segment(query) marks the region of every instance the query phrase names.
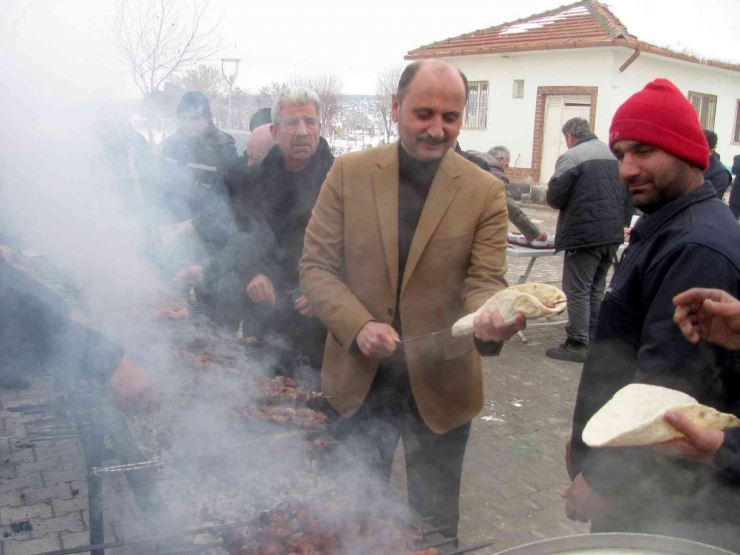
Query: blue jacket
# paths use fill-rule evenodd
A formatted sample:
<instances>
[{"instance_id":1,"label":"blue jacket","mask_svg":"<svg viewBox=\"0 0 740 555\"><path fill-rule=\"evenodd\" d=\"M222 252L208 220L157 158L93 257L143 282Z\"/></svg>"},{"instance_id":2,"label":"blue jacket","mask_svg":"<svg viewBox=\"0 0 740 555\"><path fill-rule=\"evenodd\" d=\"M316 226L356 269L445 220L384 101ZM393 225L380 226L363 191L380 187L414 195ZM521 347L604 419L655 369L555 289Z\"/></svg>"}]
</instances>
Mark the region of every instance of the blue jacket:
<instances>
[{"instance_id":1,"label":"blue jacket","mask_svg":"<svg viewBox=\"0 0 740 555\"><path fill-rule=\"evenodd\" d=\"M694 345L686 340L673 320L673 296L693 287L718 288L740 297L740 228L725 204L718 200L711 184L706 181L699 189L670 203L637 223L601 306L596 332L581 377L574 415L572 461L575 475L580 472L595 491L621 504L621 517L640 522L643 530L650 532L649 522L683 522L681 534L706 541L713 538L700 537L701 530L717 524L736 540L740 540L740 473L734 453L736 437L718 462L721 466L719 473L700 464L663 455L649 449L625 448L589 449L580 438L587 421L621 388L631 383L645 383L680 390L696 398L700 403L740 416L740 376L737 353L704 342Z\"/></svg>"}]
</instances>

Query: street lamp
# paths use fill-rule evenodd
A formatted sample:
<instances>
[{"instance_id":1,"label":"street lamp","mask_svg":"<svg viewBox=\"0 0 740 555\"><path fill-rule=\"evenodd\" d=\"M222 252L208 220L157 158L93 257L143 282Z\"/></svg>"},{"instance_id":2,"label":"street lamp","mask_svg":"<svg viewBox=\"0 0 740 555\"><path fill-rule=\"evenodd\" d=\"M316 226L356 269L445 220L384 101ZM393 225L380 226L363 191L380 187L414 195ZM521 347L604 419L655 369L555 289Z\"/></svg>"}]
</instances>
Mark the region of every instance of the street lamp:
<instances>
[{"instance_id":1,"label":"street lamp","mask_svg":"<svg viewBox=\"0 0 740 555\"><path fill-rule=\"evenodd\" d=\"M232 113L232 91L234 83L238 75L239 65L241 59L233 58L221 58L221 68L222 74L228 85L228 101L227 124L227 129L232 129L232 121L231 117ZM227 76L227 66L229 66L229 71Z\"/></svg>"}]
</instances>

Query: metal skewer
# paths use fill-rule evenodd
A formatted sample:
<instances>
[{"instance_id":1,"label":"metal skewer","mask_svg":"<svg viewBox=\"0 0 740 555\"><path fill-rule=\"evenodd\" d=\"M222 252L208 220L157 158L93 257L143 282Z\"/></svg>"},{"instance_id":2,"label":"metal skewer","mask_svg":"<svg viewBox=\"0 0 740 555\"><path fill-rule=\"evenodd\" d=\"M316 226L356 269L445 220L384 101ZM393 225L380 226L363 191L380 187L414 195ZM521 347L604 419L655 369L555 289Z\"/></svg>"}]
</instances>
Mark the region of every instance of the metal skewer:
<instances>
[{"instance_id":1,"label":"metal skewer","mask_svg":"<svg viewBox=\"0 0 740 555\"><path fill-rule=\"evenodd\" d=\"M481 549L482 549L496 543L492 540L491 540L472 546L459 549L448 554L449 555L460 555Z\"/></svg>"}]
</instances>

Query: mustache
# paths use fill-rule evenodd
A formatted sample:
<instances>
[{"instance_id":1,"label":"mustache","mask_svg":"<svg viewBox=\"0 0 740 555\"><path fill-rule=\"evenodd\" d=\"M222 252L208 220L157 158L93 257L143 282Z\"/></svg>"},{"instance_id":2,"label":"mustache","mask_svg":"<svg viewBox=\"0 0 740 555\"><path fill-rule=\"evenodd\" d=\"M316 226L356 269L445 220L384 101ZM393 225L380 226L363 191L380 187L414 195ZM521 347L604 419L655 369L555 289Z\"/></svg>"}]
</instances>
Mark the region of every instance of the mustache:
<instances>
[{"instance_id":1,"label":"mustache","mask_svg":"<svg viewBox=\"0 0 740 555\"><path fill-rule=\"evenodd\" d=\"M311 145L311 141L309 137L307 136L296 136L292 142L293 147L294 146L309 146Z\"/></svg>"},{"instance_id":2,"label":"mustache","mask_svg":"<svg viewBox=\"0 0 740 555\"><path fill-rule=\"evenodd\" d=\"M426 133L423 133L417 136L417 140L427 144L433 146L444 144L449 140L447 135L445 134L440 138L435 138L430 135Z\"/></svg>"},{"instance_id":3,"label":"mustache","mask_svg":"<svg viewBox=\"0 0 740 555\"><path fill-rule=\"evenodd\" d=\"M624 182L627 187L643 185L647 183L651 183L653 180L652 176L645 174L640 174L635 176L634 176L624 180Z\"/></svg>"}]
</instances>

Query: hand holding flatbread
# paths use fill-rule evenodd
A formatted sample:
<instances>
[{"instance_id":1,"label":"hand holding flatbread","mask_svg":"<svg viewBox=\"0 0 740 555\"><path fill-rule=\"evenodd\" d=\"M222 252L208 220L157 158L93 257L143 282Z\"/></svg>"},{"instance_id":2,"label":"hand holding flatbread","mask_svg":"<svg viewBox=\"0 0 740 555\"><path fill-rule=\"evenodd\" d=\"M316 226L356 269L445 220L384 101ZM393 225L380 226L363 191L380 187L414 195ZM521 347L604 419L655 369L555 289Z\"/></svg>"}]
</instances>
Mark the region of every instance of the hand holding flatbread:
<instances>
[{"instance_id":1,"label":"hand holding flatbread","mask_svg":"<svg viewBox=\"0 0 740 555\"><path fill-rule=\"evenodd\" d=\"M733 415L722 413L712 408L699 404L696 399L682 392L658 386L642 384L630 384L617 392L588 422L582 435L583 442L592 447L616 447L653 445L685 436L668 423L663 416L669 411L683 416L692 422L706 429L722 430L729 427L740 426L740 419Z\"/></svg>"},{"instance_id":2,"label":"hand holding flatbread","mask_svg":"<svg viewBox=\"0 0 740 555\"><path fill-rule=\"evenodd\" d=\"M552 316L563 312L566 307L566 298L564 293L559 289L553 286L541 283L526 283L507 288L495 294L475 312L460 319L452 326L452 335L458 337L473 334L475 330L474 323L475 317L484 311L497 310L507 324L512 323L520 313L528 319L534 319Z\"/></svg>"}]
</instances>

